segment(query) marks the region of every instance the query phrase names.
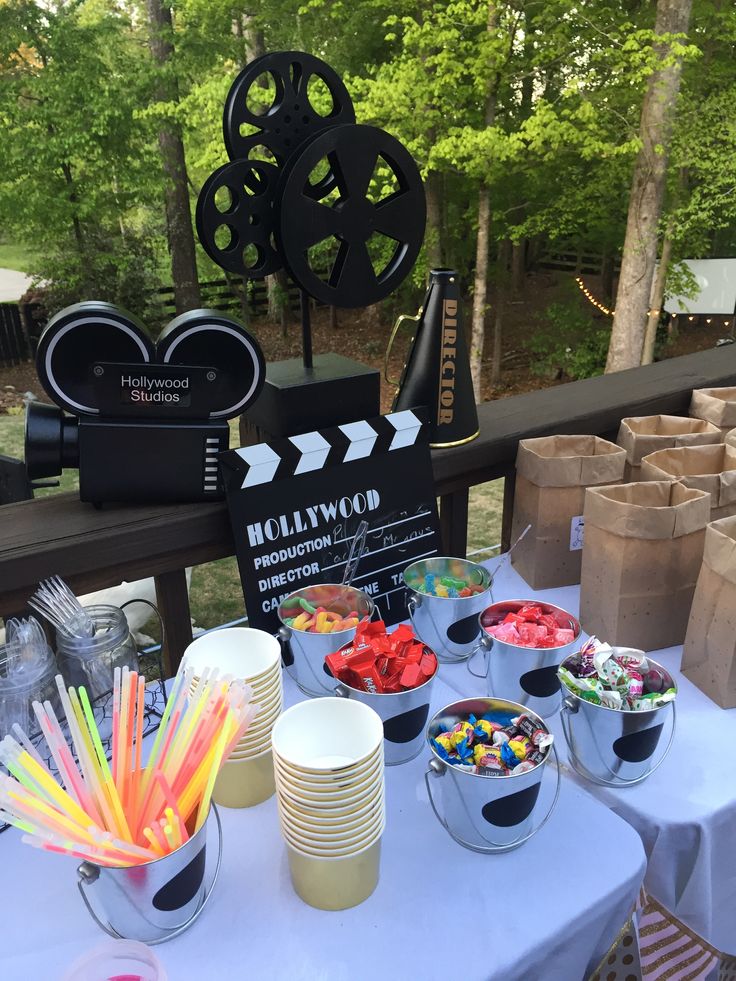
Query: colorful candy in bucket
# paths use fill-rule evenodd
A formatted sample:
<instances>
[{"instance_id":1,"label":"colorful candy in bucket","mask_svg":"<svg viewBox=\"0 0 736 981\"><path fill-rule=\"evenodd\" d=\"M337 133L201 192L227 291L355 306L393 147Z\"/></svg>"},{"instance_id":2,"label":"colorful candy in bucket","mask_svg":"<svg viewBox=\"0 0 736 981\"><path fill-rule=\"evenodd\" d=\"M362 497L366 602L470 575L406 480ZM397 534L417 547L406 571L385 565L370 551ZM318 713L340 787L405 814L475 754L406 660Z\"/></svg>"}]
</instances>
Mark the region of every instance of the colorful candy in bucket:
<instances>
[{"instance_id":1,"label":"colorful candy in bucket","mask_svg":"<svg viewBox=\"0 0 736 981\"><path fill-rule=\"evenodd\" d=\"M543 761L554 738L546 729L540 727L531 716L525 715L509 718L498 713L488 712L479 719L471 712L466 720L458 722L451 728L436 734L431 740L431 745L442 761L470 772L486 775L505 776L530 770Z\"/></svg>"},{"instance_id":2,"label":"colorful candy in bucket","mask_svg":"<svg viewBox=\"0 0 736 981\"><path fill-rule=\"evenodd\" d=\"M432 678L437 670L437 659L433 652L417 639L411 627L403 623L388 635L383 621L364 621L358 626L354 640L325 658L326 666L337 680L359 691L381 694L396 693L416 688Z\"/></svg>"},{"instance_id":3,"label":"colorful candy in bucket","mask_svg":"<svg viewBox=\"0 0 736 981\"><path fill-rule=\"evenodd\" d=\"M531 603L522 606L517 610L511 610L501 619L495 623L484 614L481 618L481 623L486 632L498 640L516 646L537 649L561 647L572 642L575 638L574 630L561 625L558 618L552 612L546 612L538 605Z\"/></svg>"},{"instance_id":4,"label":"colorful candy in bucket","mask_svg":"<svg viewBox=\"0 0 736 981\"><path fill-rule=\"evenodd\" d=\"M327 633L336 632L357 627L360 620L358 611L351 611L346 615L322 606L315 606L302 596L293 596L288 598L282 603L281 608L284 614L284 623L292 629L317 633ZM287 615L293 608L294 616Z\"/></svg>"},{"instance_id":5,"label":"colorful candy in bucket","mask_svg":"<svg viewBox=\"0 0 736 981\"><path fill-rule=\"evenodd\" d=\"M434 573L429 572L424 575L423 581L419 581L413 586L417 591L430 595L443 598L465 598L485 591L486 587L477 583L473 583L467 579L448 576L437 577Z\"/></svg>"},{"instance_id":6,"label":"colorful candy in bucket","mask_svg":"<svg viewBox=\"0 0 736 981\"><path fill-rule=\"evenodd\" d=\"M608 708L624 711L650 711L675 699L676 691L671 679L663 669L650 663L643 652L627 648L614 648L592 636L577 654L567 658L559 670L559 678L572 692L585 701Z\"/></svg>"}]
</instances>

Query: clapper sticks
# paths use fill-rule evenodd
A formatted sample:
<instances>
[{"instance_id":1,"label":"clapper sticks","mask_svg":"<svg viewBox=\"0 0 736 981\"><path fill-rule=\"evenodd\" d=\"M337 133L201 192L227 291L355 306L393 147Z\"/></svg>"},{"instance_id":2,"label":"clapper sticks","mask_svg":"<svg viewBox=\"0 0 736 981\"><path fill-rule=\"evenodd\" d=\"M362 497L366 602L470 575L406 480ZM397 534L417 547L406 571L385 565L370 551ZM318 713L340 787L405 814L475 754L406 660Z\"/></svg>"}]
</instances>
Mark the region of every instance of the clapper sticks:
<instances>
[{"instance_id":1,"label":"clapper sticks","mask_svg":"<svg viewBox=\"0 0 736 981\"><path fill-rule=\"evenodd\" d=\"M125 667L114 671L112 739L111 760L107 760L85 687L66 689L61 676L55 678L69 729L74 755L65 739L51 703L33 702L33 708L61 780L57 781L18 725L0 743L0 760L11 775L0 774L0 818L26 832L22 841L46 851L64 853L101 865L117 867L142 864L172 852L200 829L207 817L217 771L247 729L258 707L251 703L251 690L245 683L204 671L189 697L185 671L177 674L146 765L141 765L145 678Z\"/></svg>"}]
</instances>

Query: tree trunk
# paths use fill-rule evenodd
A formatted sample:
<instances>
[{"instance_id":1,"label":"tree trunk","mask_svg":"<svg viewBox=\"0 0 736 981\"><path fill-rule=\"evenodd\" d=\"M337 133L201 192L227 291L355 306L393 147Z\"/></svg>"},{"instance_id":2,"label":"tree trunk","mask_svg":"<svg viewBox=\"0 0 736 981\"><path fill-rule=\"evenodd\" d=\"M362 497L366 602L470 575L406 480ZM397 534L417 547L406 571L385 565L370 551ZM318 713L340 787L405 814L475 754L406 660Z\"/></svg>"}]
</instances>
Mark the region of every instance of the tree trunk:
<instances>
[{"instance_id":1,"label":"tree trunk","mask_svg":"<svg viewBox=\"0 0 736 981\"><path fill-rule=\"evenodd\" d=\"M522 239L521 241L512 243L511 261L512 281L512 289L514 294L518 295L523 291L526 273L526 239Z\"/></svg>"},{"instance_id":2,"label":"tree trunk","mask_svg":"<svg viewBox=\"0 0 736 981\"><path fill-rule=\"evenodd\" d=\"M611 306L613 302L613 287L615 266L614 257L610 249L606 248L602 256L601 271L601 290L603 303L607 306Z\"/></svg>"},{"instance_id":3,"label":"tree trunk","mask_svg":"<svg viewBox=\"0 0 736 981\"><path fill-rule=\"evenodd\" d=\"M679 59L653 72L642 105L640 125L641 148L636 159L629 202L626 232L606 372L621 370L639 365L641 360L651 291L657 252L657 230L665 187L668 148L681 77L681 63ZM692 0L658 0L655 31L658 36L674 33L685 34L689 26ZM670 48L665 41L654 45L662 62L668 56Z\"/></svg>"},{"instance_id":4,"label":"tree trunk","mask_svg":"<svg viewBox=\"0 0 736 981\"><path fill-rule=\"evenodd\" d=\"M158 138L165 179L165 205L168 243L170 255L176 312L181 313L201 306L184 148L179 126L172 120L161 121ZM173 30L171 10L166 0L147 0L147 9L151 32L149 45L153 58L163 75L171 70L170 62L173 52ZM156 97L161 102L178 102L178 90L175 79L168 84L162 80L157 86Z\"/></svg>"},{"instance_id":5,"label":"tree trunk","mask_svg":"<svg viewBox=\"0 0 736 981\"><path fill-rule=\"evenodd\" d=\"M425 240L427 245L427 257L430 269L435 268L440 268L444 265L443 260L444 251L442 237L442 211L441 178L440 174L431 170L427 175L425 185L427 212L427 232Z\"/></svg>"},{"instance_id":6,"label":"tree trunk","mask_svg":"<svg viewBox=\"0 0 736 981\"><path fill-rule=\"evenodd\" d=\"M503 322L508 291L509 279L508 274L509 260L512 259L512 281L513 279L513 245L509 239L504 239L499 243L496 276L495 314L494 318L493 341L490 382L492 391L498 389L501 382L502 356Z\"/></svg>"},{"instance_id":7,"label":"tree trunk","mask_svg":"<svg viewBox=\"0 0 736 981\"><path fill-rule=\"evenodd\" d=\"M641 361L641 365L653 363L657 329L663 304L667 274L672 252L672 225L669 221L664 235L659 265L655 276L651 299L651 307L648 315L645 340Z\"/></svg>"},{"instance_id":8,"label":"tree trunk","mask_svg":"<svg viewBox=\"0 0 736 981\"><path fill-rule=\"evenodd\" d=\"M478 199L478 229L477 234L471 334L470 365L471 375L476 403L482 402L481 387L482 362L485 336L485 326L487 283L489 259L488 253L490 216L490 192L487 184L481 184ZM489 65L489 77L487 81L484 118L486 127L491 127L495 123L496 100L498 77L493 75ZM488 6L487 29L489 33L495 30L497 23L497 8L495 2L491 1Z\"/></svg>"},{"instance_id":9,"label":"tree trunk","mask_svg":"<svg viewBox=\"0 0 736 981\"><path fill-rule=\"evenodd\" d=\"M71 165L67 162L61 162L61 168L68 190L68 198L73 207L72 219L72 223L75 240L80 255L84 254L84 239L81 224L77 213L78 205L78 198L71 170Z\"/></svg>"}]
</instances>

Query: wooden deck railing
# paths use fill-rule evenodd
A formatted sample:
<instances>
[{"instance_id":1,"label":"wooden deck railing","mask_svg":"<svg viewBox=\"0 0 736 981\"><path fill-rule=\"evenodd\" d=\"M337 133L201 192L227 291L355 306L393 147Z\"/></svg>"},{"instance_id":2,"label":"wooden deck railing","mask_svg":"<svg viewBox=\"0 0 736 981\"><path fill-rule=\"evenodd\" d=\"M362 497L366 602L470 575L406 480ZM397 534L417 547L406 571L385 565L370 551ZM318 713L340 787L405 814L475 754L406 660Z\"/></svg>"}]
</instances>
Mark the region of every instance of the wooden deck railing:
<instances>
[{"instance_id":1,"label":"wooden deck railing","mask_svg":"<svg viewBox=\"0 0 736 981\"><path fill-rule=\"evenodd\" d=\"M39 579L55 573L67 579L78 594L151 575L155 576L159 603L167 626L168 670L173 670L191 637L185 567L233 555L234 547L225 503L158 506L106 506L99 510L81 503L74 494L63 494L6 506L0 509L0 616L20 613ZM615 438L622 416L662 413L687 414L692 388L736 385L736 344L623 372L487 403L479 407L481 434L474 442L454 449L433 451L433 466L437 492L441 499L440 515L444 550L451 555L466 554L469 487L505 476L502 548L508 547L514 488L514 463L520 438L559 433L600 435Z\"/></svg>"}]
</instances>

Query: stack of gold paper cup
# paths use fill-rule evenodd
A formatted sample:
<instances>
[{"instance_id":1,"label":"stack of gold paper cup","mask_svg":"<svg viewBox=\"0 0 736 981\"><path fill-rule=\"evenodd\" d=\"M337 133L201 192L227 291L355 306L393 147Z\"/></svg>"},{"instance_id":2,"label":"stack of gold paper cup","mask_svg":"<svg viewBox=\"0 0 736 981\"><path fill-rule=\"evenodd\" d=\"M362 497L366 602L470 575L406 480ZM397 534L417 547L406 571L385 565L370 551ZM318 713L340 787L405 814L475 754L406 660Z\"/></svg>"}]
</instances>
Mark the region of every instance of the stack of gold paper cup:
<instances>
[{"instance_id":1,"label":"stack of gold paper cup","mask_svg":"<svg viewBox=\"0 0 736 981\"><path fill-rule=\"evenodd\" d=\"M272 731L273 757L281 831L286 842L292 882L298 895L307 903L320 909L335 910L353 907L369 897L378 883L381 837L385 824L383 725L377 712L362 703L338 698L323 698L299 703L281 714Z\"/></svg>"},{"instance_id":2,"label":"stack of gold paper cup","mask_svg":"<svg viewBox=\"0 0 736 981\"><path fill-rule=\"evenodd\" d=\"M230 807L248 807L260 803L273 795L275 789L271 743L272 729L283 708L282 674L280 644L271 634L250 628L226 628L208 633L195 640L185 651L183 664L190 675L190 694L194 690L205 669L216 669L220 676L228 675L247 682L253 690L252 701L260 707L257 714L218 774L213 793L215 803Z\"/></svg>"}]
</instances>

